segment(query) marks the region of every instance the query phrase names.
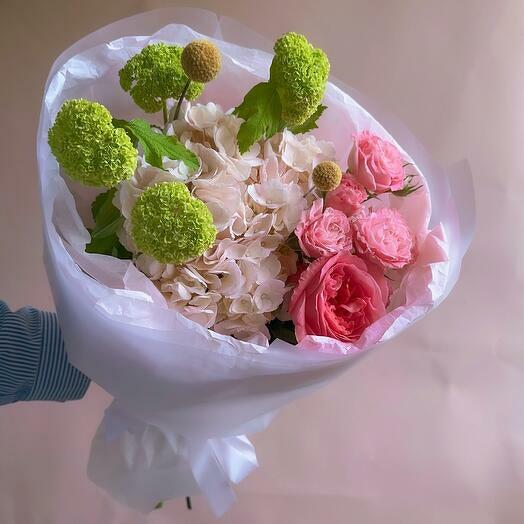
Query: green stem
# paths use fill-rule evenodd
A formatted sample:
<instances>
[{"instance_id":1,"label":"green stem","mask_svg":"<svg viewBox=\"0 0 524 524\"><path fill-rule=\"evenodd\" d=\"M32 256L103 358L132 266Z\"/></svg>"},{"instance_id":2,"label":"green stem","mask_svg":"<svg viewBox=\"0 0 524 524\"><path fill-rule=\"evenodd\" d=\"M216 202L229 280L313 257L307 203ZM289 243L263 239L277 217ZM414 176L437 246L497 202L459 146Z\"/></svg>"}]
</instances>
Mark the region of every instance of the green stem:
<instances>
[{"instance_id":1,"label":"green stem","mask_svg":"<svg viewBox=\"0 0 524 524\"><path fill-rule=\"evenodd\" d=\"M188 79L184 87L180 97L178 101L174 115L172 119L172 121L174 121L178 118L181 107L182 102L184 99L186 95L188 89L192 80Z\"/></svg>"},{"instance_id":2,"label":"green stem","mask_svg":"<svg viewBox=\"0 0 524 524\"><path fill-rule=\"evenodd\" d=\"M315 191L316 190L316 186L312 186L304 195L304 199L305 198ZM315 195L316 197L316 192Z\"/></svg>"},{"instance_id":3,"label":"green stem","mask_svg":"<svg viewBox=\"0 0 524 524\"><path fill-rule=\"evenodd\" d=\"M167 124L168 120L168 116L167 105L166 100L163 100L162 103L163 116L164 126Z\"/></svg>"}]
</instances>

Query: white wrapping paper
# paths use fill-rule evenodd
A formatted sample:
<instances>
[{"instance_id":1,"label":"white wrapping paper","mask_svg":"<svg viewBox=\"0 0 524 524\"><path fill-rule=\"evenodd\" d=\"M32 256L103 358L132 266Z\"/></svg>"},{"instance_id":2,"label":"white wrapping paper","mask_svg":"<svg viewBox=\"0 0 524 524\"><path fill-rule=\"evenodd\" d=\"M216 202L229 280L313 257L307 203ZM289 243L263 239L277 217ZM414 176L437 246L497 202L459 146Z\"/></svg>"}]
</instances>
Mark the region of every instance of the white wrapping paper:
<instances>
[{"instance_id":1,"label":"white wrapping paper","mask_svg":"<svg viewBox=\"0 0 524 524\"><path fill-rule=\"evenodd\" d=\"M173 312L151 282L129 262L83 252L89 236L80 216L81 200L73 198L47 145L47 131L64 99L83 97L101 102L122 119L140 114L129 96L119 88L117 71L148 42L161 41L183 44L200 37L212 38L223 53L223 69L218 79L207 87L202 101L212 100L227 108L237 105L250 87L267 76L272 55L251 47L269 49L263 39L231 20L221 19L206 11L187 9L164 9L119 21L86 37L64 52L53 65L45 90L37 142L44 229L46 266L71 362L115 397L94 438L88 470L91 479L125 504L147 513L161 500L203 492L217 516L223 513L235 498L230 484L239 482L257 466L255 451L245 435L263 429L281 406L309 392L352 366L366 351L310 338L301 349L276 340L265 353L254 346L209 331ZM409 298L389 315L380 327L371 327L362 348L393 337L444 299L455 284L473 229L473 192L466 166L456 166L452 177L432 165L423 150L397 122L389 122L389 133L344 90L329 84L325 100L329 108L316 134L335 143L338 161L344 165L349 150L351 132L367 128L398 144L424 175L428 190L409 200L413 214L431 197L430 227L435 227L435 238L445 249L448 260L416 267L421 274ZM307 351L307 346L320 346L324 351Z\"/></svg>"}]
</instances>

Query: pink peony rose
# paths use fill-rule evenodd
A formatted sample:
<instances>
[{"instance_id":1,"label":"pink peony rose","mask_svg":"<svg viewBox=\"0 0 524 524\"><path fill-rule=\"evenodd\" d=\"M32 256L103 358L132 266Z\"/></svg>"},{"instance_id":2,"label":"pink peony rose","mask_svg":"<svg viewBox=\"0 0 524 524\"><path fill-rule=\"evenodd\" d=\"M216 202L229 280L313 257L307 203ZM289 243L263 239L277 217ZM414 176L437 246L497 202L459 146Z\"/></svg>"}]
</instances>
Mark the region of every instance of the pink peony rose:
<instances>
[{"instance_id":1,"label":"pink peony rose","mask_svg":"<svg viewBox=\"0 0 524 524\"><path fill-rule=\"evenodd\" d=\"M362 259L346 251L343 251L336 255L319 259L310 264L301 275L298 285L293 292L289 306L289 312L295 326L295 330L298 342L308 335L316 335L330 337L343 342L356 342L368 326L386 314L386 305L388 298L388 286L385 278L377 266L369 265Z\"/></svg>"},{"instance_id":2,"label":"pink peony rose","mask_svg":"<svg viewBox=\"0 0 524 524\"><path fill-rule=\"evenodd\" d=\"M394 191L402 189L404 181L404 171L403 166L404 162L398 149L391 143L368 131L364 131L358 134L353 135L354 144L348 158L349 169L357 182L372 192L382 193L390 189Z\"/></svg>"},{"instance_id":3,"label":"pink peony rose","mask_svg":"<svg viewBox=\"0 0 524 524\"><path fill-rule=\"evenodd\" d=\"M349 217L358 212L362 207L362 203L366 200L367 196L365 189L360 185L356 183L351 175L344 175L340 184L336 189L327 193L326 198L326 206L343 212Z\"/></svg>"},{"instance_id":4,"label":"pink peony rose","mask_svg":"<svg viewBox=\"0 0 524 524\"><path fill-rule=\"evenodd\" d=\"M403 217L396 209L382 208L363 217L354 224L355 233L354 242L356 250L365 257L385 268L399 269L414 261L415 239L407 223Z\"/></svg>"},{"instance_id":5,"label":"pink peony rose","mask_svg":"<svg viewBox=\"0 0 524 524\"><path fill-rule=\"evenodd\" d=\"M315 201L310 209L302 213L301 218L295 230L301 249L305 255L312 258L316 258L337 253L345 249L349 250L352 246L352 230L347 216L341 211L330 208L323 210L323 202L321 198Z\"/></svg>"}]
</instances>

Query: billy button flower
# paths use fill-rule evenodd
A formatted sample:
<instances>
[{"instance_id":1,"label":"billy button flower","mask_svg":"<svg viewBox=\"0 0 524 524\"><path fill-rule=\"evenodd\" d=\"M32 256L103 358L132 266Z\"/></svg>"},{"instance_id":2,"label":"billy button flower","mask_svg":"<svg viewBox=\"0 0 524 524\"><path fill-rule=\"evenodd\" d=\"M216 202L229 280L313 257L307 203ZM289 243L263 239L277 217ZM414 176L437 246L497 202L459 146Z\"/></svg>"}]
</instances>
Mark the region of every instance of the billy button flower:
<instances>
[{"instance_id":1,"label":"billy button flower","mask_svg":"<svg viewBox=\"0 0 524 524\"><path fill-rule=\"evenodd\" d=\"M181 62L185 73L191 81L206 83L209 82L215 78L220 70L221 66L221 55L219 49L212 42L204 40L190 42L184 49L181 56Z\"/></svg>"},{"instance_id":2,"label":"billy button flower","mask_svg":"<svg viewBox=\"0 0 524 524\"><path fill-rule=\"evenodd\" d=\"M312 179L315 186L317 188L321 191L331 191L335 189L339 186L342 179L342 173L340 167L334 161L322 161L314 169L312 175Z\"/></svg>"},{"instance_id":3,"label":"billy button flower","mask_svg":"<svg viewBox=\"0 0 524 524\"><path fill-rule=\"evenodd\" d=\"M186 186L179 182L163 182L147 188L138 198L131 213L131 235L138 249L162 263L182 264L201 255L213 244L217 232L213 222L213 218L207 206L200 200L192 196Z\"/></svg>"},{"instance_id":4,"label":"billy button flower","mask_svg":"<svg viewBox=\"0 0 524 524\"><path fill-rule=\"evenodd\" d=\"M170 117L170 121L177 120L182 102L190 88L192 82L208 83L214 79L219 73L221 66L221 56L220 51L216 45L209 41L205 40L197 40L186 45L182 52L181 58L181 62L184 72L188 79L181 94L174 113Z\"/></svg>"}]
</instances>

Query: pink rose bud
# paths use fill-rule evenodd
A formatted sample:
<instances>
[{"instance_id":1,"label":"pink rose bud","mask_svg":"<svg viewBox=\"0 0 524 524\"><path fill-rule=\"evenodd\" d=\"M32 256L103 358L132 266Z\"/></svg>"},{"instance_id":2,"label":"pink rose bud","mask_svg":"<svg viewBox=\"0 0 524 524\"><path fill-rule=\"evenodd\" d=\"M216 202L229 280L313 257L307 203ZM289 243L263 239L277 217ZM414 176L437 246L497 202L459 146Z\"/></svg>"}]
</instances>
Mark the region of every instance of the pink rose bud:
<instances>
[{"instance_id":1,"label":"pink rose bud","mask_svg":"<svg viewBox=\"0 0 524 524\"><path fill-rule=\"evenodd\" d=\"M374 193L382 193L388 190L396 191L402 189L404 182L404 162L398 149L391 143L368 131L364 131L358 134L353 135L354 143L348 159L349 170L354 176L357 183Z\"/></svg>"},{"instance_id":2,"label":"pink rose bud","mask_svg":"<svg viewBox=\"0 0 524 524\"><path fill-rule=\"evenodd\" d=\"M323 205L322 199L318 199L313 204L311 208L303 213L295 231L300 246L304 254L311 258L316 258L337 253L345 249L350 250L352 246L352 231L350 223L347 216L341 211L329 208L322 211Z\"/></svg>"},{"instance_id":3,"label":"pink rose bud","mask_svg":"<svg viewBox=\"0 0 524 524\"><path fill-rule=\"evenodd\" d=\"M326 194L326 206L343 212L346 216L350 217L358 212L362 208L363 202L367 199L367 194L364 188L360 185L356 183L351 175L344 175L340 184L335 190L331 191Z\"/></svg>"},{"instance_id":4,"label":"pink rose bud","mask_svg":"<svg viewBox=\"0 0 524 524\"><path fill-rule=\"evenodd\" d=\"M354 242L357 252L371 261L385 268L400 269L413 261L415 249L415 239L406 221L396 209L382 208L363 217L354 224L355 233Z\"/></svg>"},{"instance_id":5,"label":"pink rose bud","mask_svg":"<svg viewBox=\"0 0 524 524\"><path fill-rule=\"evenodd\" d=\"M348 252L344 251L336 255L321 258L311 263L301 275L299 283L293 292L289 306L289 312L295 326L295 330L298 342L308 335L314 335L330 337L343 342L356 342L368 326L385 315L389 292L387 282L379 268Z\"/></svg>"}]
</instances>

